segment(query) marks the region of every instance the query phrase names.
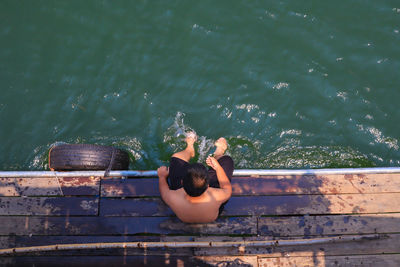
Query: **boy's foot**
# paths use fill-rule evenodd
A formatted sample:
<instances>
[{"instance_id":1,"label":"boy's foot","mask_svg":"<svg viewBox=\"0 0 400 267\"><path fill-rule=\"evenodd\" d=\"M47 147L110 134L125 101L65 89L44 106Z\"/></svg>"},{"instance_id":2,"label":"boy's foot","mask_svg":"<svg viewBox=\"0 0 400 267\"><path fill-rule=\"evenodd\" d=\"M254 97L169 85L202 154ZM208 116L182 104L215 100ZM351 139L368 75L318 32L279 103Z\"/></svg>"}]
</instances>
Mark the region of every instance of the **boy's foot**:
<instances>
[{"instance_id":1,"label":"boy's foot","mask_svg":"<svg viewBox=\"0 0 400 267\"><path fill-rule=\"evenodd\" d=\"M186 134L186 136L185 140L187 144L187 146L185 150L189 152L191 157L194 157L195 155L194 143L197 141L197 136L195 132L190 132Z\"/></svg>"},{"instance_id":2,"label":"boy's foot","mask_svg":"<svg viewBox=\"0 0 400 267\"><path fill-rule=\"evenodd\" d=\"M213 144L217 147L215 151L214 156L217 160L218 159L222 156L224 155L225 151L226 151L228 146L227 142L225 138L222 137L220 138Z\"/></svg>"}]
</instances>

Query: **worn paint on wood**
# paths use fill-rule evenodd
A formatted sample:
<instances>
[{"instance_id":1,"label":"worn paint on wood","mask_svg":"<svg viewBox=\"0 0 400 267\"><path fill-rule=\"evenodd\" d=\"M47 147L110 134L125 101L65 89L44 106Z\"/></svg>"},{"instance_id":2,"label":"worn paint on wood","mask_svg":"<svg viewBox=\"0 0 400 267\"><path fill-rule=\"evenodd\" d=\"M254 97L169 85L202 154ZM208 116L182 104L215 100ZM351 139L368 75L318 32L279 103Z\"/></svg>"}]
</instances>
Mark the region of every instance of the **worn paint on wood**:
<instances>
[{"instance_id":1,"label":"worn paint on wood","mask_svg":"<svg viewBox=\"0 0 400 267\"><path fill-rule=\"evenodd\" d=\"M257 217L225 217L219 218L215 221L211 223L203 224L205 223L191 224L184 223L175 217L167 220L161 223L160 226L161 228L173 233L177 233L182 232L196 234L229 234L233 235L246 234L257 234Z\"/></svg>"},{"instance_id":2,"label":"worn paint on wood","mask_svg":"<svg viewBox=\"0 0 400 267\"><path fill-rule=\"evenodd\" d=\"M118 199L114 199L102 198L100 204L100 216L170 216L174 214L170 208L159 198L140 198Z\"/></svg>"},{"instance_id":3,"label":"worn paint on wood","mask_svg":"<svg viewBox=\"0 0 400 267\"><path fill-rule=\"evenodd\" d=\"M383 194L349 194L327 195L302 195L268 196L262 196L232 197L226 205L222 215L232 216L255 215L294 215L317 214L327 214L358 213L356 214L369 213L400 212L400 193L385 193ZM174 214L164 203L160 198L140 198L114 199L102 198L100 206L100 216L168 216Z\"/></svg>"},{"instance_id":4,"label":"worn paint on wood","mask_svg":"<svg viewBox=\"0 0 400 267\"><path fill-rule=\"evenodd\" d=\"M304 266L326 267L333 266L375 266L396 267L400 265L400 254L382 255L376 255L336 256L325 256L323 252L317 252L315 253L310 253L310 256L303 256L299 257L295 255L297 254L282 257L266 258L260 258L258 262L258 267L281 267Z\"/></svg>"},{"instance_id":5,"label":"worn paint on wood","mask_svg":"<svg viewBox=\"0 0 400 267\"><path fill-rule=\"evenodd\" d=\"M150 196L159 196L158 182L158 178L143 179L137 178L129 179L114 178L110 179L103 179L101 182L102 186L101 191L101 197L127 197Z\"/></svg>"},{"instance_id":6,"label":"worn paint on wood","mask_svg":"<svg viewBox=\"0 0 400 267\"><path fill-rule=\"evenodd\" d=\"M355 175L339 174L333 175L302 175L280 176L266 176L254 178L250 177L238 177L234 178L232 184L234 195L271 195L275 194L279 195L292 194L328 194L361 193L396 192L400 192L400 174L371 174L365 175L361 174Z\"/></svg>"},{"instance_id":7,"label":"worn paint on wood","mask_svg":"<svg viewBox=\"0 0 400 267\"><path fill-rule=\"evenodd\" d=\"M64 215L98 215L98 203L99 199L96 197L0 197L0 215L49 215L53 216Z\"/></svg>"},{"instance_id":8,"label":"worn paint on wood","mask_svg":"<svg viewBox=\"0 0 400 267\"><path fill-rule=\"evenodd\" d=\"M400 174L389 174L347 175L342 174L340 175L319 175L321 176L307 175L276 176L250 177L232 177L233 196L250 195L281 195L304 194L346 194L390 192L400 192ZM158 178L134 178L128 179L115 178L111 179L102 179L102 196L107 197L126 197L149 196L159 196L158 185Z\"/></svg>"},{"instance_id":9,"label":"worn paint on wood","mask_svg":"<svg viewBox=\"0 0 400 267\"><path fill-rule=\"evenodd\" d=\"M51 177L47 178L0 178L0 196L57 196L88 195L99 195L100 177L63 177L59 178L55 177Z\"/></svg>"},{"instance_id":10,"label":"worn paint on wood","mask_svg":"<svg viewBox=\"0 0 400 267\"><path fill-rule=\"evenodd\" d=\"M282 237L293 236L305 237L312 236L340 235L347 234L361 234L384 233L389 233L400 232L400 213L392 213L390 214L378 214L356 215L342 215L320 216L298 216L260 217L258 220L258 234L264 236Z\"/></svg>"},{"instance_id":11,"label":"worn paint on wood","mask_svg":"<svg viewBox=\"0 0 400 267\"><path fill-rule=\"evenodd\" d=\"M307 195L273 196L232 197L225 207L223 215L295 215L318 214L369 213L400 212L400 193L382 193L380 194L348 194L326 195Z\"/></svg>"},{"instance_id":12,"label":"worn paint on wood","mask_svg":"<svg viewBox=\"0 0 400 267\"><path fill-rule=\"evenodd\" d=\"M37 216L33 217L29 216L1 216L0 235L121 235L144 234L148 233L153 234L252 234L256 234L256 218L249 220L249 218L244 217L218 218L215 222L208 224L185 224L175 217L99 217L95 216L81 217L57 217Z\"/></svg>"},{"instance_id":13,"label":"worn paint on wood","mask_svg":"<svg viewBox=\"0 0 400 267\"><path fill-rule=\"evenodd\" d=\"M251 266L257 267L258 265L258 260L257 256L196 256L195 258L213 266L234 266L253 267Z\"/></svg>"},{"instance_id":14,"label":"worn paint on wood","mask_svg":"<svg viewBox=\"0 0 400 267\"><path fill-rule=\"evenodd\" d=\"M252 178L246 177L234 177L232 181L233 196L226 206L222 216L217 221L207 224L183 224L162 201L159 197L157 178L103 179L91 177L79 178L25 178L21 179L0 178L0 224L0 246L49 244L53 242L60 243L76 243L80 241L97 242L134 241L147 239L171 241L210 240L288 239L321 236L381 233L388 233L389 239L313 245L284 247L228 248L169 250L155 249L144 251L137 249L118 249L102 251L108 255L123 255L126 262L147 259L130 255L146 255L165 260L174 255L181 255L183 259L193 251L197 255L205 255L209 259L208 263L226 264L237 258L242 260L235 263L250 263L245 261L246 255L255 255L283 259L293 256L297 259L304 257L306 264L309 257L329 263L332 255L349 256L360 253L361 258L384 253L400 254L400 234L392 234L400 232L400 174L369 174L367 175L273 176ZM54 255L82 255L86 253L70 251L42 254L54 257L17 257L28 261L55 258L60 259ZM91 260L110 263L115 261L111 257L109 262L101 260L101 256L88 256ZM86 255L99 255L100 251L88 251ZM388 266L398 258L394 258L383 262ZM196 265L207 263L197 258ZM2 257L3 262L15 260ZM221 256L230 255L225 262ZM86 264L81 258L76 261ZM183 263L195 263L190 260ZM254 263L255 256L250 256ZM74 257L64 257L69 260ZM239 238L233 236L243 235Z\"/></svg>"},{"instance_id":15,"label":"worn paint on wood","mask_svg":"<svg viewBox=\"0 0 400 267\"><path fill-rule=\"evenodd\" d=\"M230 248L194 248L195 255L201 256L224 255L256 255L270 257L282 257L296 253L297 256L308 256L312 253L323 252L325 256L342 255L353 255L357 254L361 255L378 254L390 254L394 253L400 254L400 234L387 234L386 238L374 240L369 240L346 242L306 245L289 246L267 247L252 247ZM213 241L226 240L228 237L215 237L196 237L195 241ZM239 240L262 240L262 237L245 237L239 238L233 237L229 237L230 241Z\"/></svg>"}]
</instances>

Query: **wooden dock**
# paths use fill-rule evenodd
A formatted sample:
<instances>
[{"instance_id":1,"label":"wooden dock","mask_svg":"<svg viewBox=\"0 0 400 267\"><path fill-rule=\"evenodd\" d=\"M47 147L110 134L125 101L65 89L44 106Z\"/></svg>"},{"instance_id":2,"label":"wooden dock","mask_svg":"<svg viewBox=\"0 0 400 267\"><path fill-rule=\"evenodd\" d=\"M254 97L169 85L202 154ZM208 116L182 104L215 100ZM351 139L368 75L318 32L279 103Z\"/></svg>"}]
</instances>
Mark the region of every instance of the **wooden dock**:
<instances>
[{"instance_id":1,"label":"wooden dock","mask_svg":"<svg viewBox=\"0 0 400 267\"><path fill-rule=\"evenodd\" d=\"M56 251L0 256L0 266L119 266L123 265L142 266L354 266L400 266L400 174L390 174L344 175L304 175L249 177L233 177L233 195L220 218L212 224L187 224L180 222L159 197L157 178L101 178L97 177L63 178L0 178L0 248L8 248L59 244L151 241L155 242L174 241L229 241L314 239L323 237L354 236L362 240L285 246L206 248L144 248ZM377 238L362 238L377 234Z\"/></svg>"}]
</instances>

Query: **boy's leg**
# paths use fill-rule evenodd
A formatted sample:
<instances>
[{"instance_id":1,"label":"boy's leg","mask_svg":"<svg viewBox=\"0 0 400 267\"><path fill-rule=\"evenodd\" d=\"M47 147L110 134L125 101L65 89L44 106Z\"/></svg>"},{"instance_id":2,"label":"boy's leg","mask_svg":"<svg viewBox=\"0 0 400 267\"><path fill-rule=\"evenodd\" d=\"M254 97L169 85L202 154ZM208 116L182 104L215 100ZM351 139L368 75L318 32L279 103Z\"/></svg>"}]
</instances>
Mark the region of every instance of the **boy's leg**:
<instances>
[{"instance_id":1,"label":"boy's leg","mask_svg":"<svg viewBox=\"0 0 400 267\"><path fill-rule=\"evenodd\" d=\"M225 173L230 181L231 181L233 173L234 168L234 164L232 158L229 156L224 154L227 148L227 142L225 138L221 137L214 143L217 148L214 154L214 156L218 161L223 169L224 169ZM216 173L211 167L208 172L209 176L209 186L212 187L216 188L220 188L220 187ZM219 215L221 214L223 210L225 205L228 201L228 199L225 203L221 204L221 205L219 209Z\"/></svg>"},{"instance_id":2,"label":"boy's leg","mask_svg":"<svg viewBox=\"0 0 400 267\"><path fill-rule=\"evenodd\" d=\"M170 164L168 180L170 189L172 190L176 190L182 187L182 179L186 176L187 170L189 163L188 163L191 158L195 156L194 143L198 137L193 133L189 133L186 138L187 147L183 150L179 152L173 154L170 160Z\"/></svg>"},{"instance_id":3,"label":"boy's leg","mask_svg":"<svg viewBox=\"0 0 400 267\"><path fill-rule=\"evenodd\" d=\"M214 154L214 156L218 161L223 169L224 169L225 173L231 182L234 166L233 161L231 157L227 155L224 154L227 148L227 142L225 138L221 137L214 143L217 148ZM216 173L213 169L209 168L209 186L212 187L218 188L220 187Z\"/></svg>"},{"instance_id":4,"label":"boy's leg","mask_svg":"<svg viewBox=\"0 0 400 267\"><path fill-rule=\"evenodd\" d=\"M172 157L178 158L184 161L189 162L190 159L195 156L194 143L197 139L197 137L195 133L191 132L189 133L188 133L185 140L187 144L187 147L183 150L179 152L173 154Z\"/></svg>"},{"instance_id":5,"label":"boy's leg","mask_svg":"<svg viewBox=\"0 0 400 267\"><path fill-rule=\"evenodd\" d=\"M231 181L233 173L234 168L234 164L233 160L230 156L226 155L224 155L218 159L218 161L223 169L224 169L225 173L230 181ZM216 173L211 167L208 171L209 179L209 186L212 187L216 188L220 188L220 187Z\"/></svg>"}]
</instances>

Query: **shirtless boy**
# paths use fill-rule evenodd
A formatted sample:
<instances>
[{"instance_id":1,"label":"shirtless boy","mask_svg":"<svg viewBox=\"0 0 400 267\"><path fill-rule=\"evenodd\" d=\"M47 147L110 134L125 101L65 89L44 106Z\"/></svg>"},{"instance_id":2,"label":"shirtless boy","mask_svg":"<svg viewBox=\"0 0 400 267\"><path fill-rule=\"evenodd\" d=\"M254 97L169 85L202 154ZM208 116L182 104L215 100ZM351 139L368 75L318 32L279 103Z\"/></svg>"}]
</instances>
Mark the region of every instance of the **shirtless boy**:
<instances>
[{"instance_id":1,"label":"shirtless boy","mask_svg":"<svg viewBox=\"0 0 400 267\"><path fill-rule=\"evenodd\" d=\"M189 164L189 160L195 156L194 143L197 140L195 134L189 134L186 138L187 147L183 150L172 155L170 162L170 167L162 166L157 170L159 178L159 188L161 196L165 203L174 211L178 218L184 222L191 223L205 223L214 221L218 217L220 210L230 197L232 192L232 189L230 181L233 173L233 161L230 156L224 154L227 148L227 141L221 137L215 142L216 150L213 157L209 156L206 160L207 165L211 167L208 170L204 165L199 163ZM168 186L167 179L170 181Z\"/></svg>"}]
</instances>

